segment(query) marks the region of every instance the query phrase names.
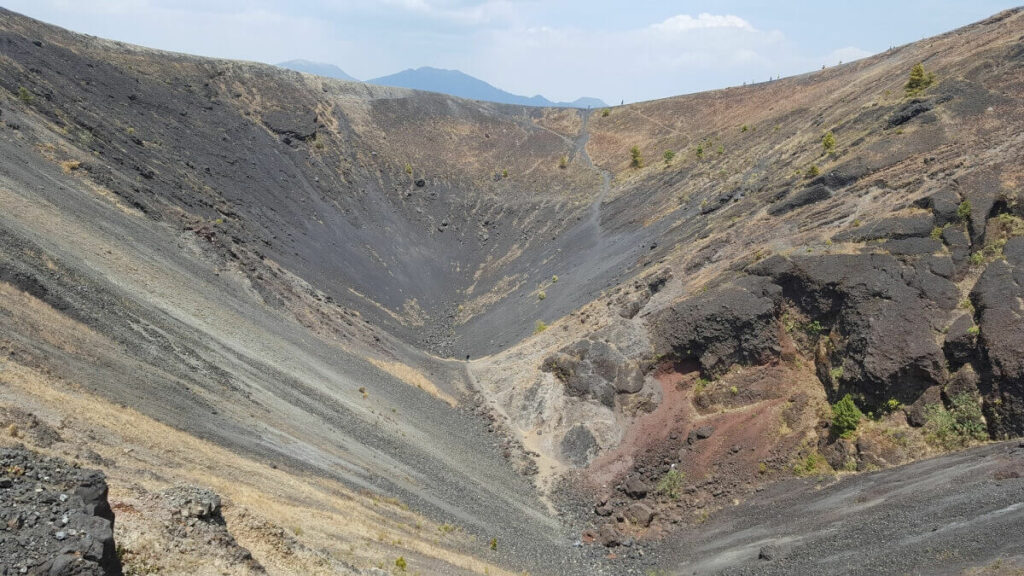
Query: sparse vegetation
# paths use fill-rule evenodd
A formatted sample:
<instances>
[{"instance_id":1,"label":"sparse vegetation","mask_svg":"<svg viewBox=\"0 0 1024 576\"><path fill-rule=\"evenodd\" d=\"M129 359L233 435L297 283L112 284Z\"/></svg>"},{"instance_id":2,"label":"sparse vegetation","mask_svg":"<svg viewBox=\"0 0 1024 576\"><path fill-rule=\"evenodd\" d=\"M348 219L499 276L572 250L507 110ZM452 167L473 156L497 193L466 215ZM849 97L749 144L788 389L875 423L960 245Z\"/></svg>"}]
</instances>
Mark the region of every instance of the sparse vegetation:
<instances>
[{"instance_id":1,"label":"sparse vegetation","mask_svg":"<svg viewBox=\"0 0 1024 576\"><path fill-rule=\"evenodd\" d=\"M602 110L601 116L604 117L608 117L610 114L610 110L607 108L606 108Z\"/></svg>"},{"instance_id":2,"label":"sparse vegetation","mask_svg":"<svg viewBox=\"0 0 1024 576\"><path fill-rule=\"evenodd\" d=\"M916 96L922 92L934 82L935 78L934 73L926 72L921 62L912 67L908 80L905 86L905 92L908 97Z\"/></svg>"},{"instance_id":3,"label":"sparse vegetation","mask_svg":"<svg viewBox=\"0 0 1024 576\"><path fill-rule=\"evenodd\" d=\"M846 438L850 437L857 428L863 415L854 402L851 394L847 394L832 406L832 412L833 416L831 428L834 434L837 436Z\"/></svg>"},{"instance_id":4,"label":"sparse vegetation","mask_svg":"<svg viewBox=\"0 0 1024 576\"><path fill-rule=\"evenodd\" d=\"M566 169L568 165L568 156L566 155L562 155L559 160L559 161L558 165L560 169Z\"/></svg>"},{"instance_id":5,"label":"sparse vegetation","mask_svg":"<svg viewBox=\"0 0 1024 576\"><path fill-rule=\"evenodd\" d=\"M980 327L976 325L973 325L967 329L967 334L973 337L977 337L980 333Z\"/></svg>"},{"instance_id":6,"label":"sparse vegetation","mask_svg":"<svg viewBox=\"0 0 1024 576\"><path fill-rule=\"evenodd\" d=\"M496 551L497 549L497 539L493 537L490 541L489 546L492 551Z\"/></svg>"},{"instance_id":7,"label":"sparse vegetation","mask_svg":"<svg viewBox=\"0 0 1024 576\"><path fill-rule=\"evenodd\" d=\"M541 320L537 320L535 324L534 334L538 334L546 330L549 327Z\"/></svg>"},{"instance_id":8,"label":"sparse vegetation","mask_svg":"<svg viewBox=\"0 0 1024 576\"><path fill-rule=\"evenodd\" d=\"M61 168L64 173L71 173L71 172L79 169L82 162L75 160L61 162Z\"/></svg>"},{"instance_id":9,"label":"sparse vegetation","mask_svg":"<svg viewBox=\"0 0 1024 576\"><path fill-rule=\"evenodd\" d=\"M558 282L559 278L557 275L553 275L551 280L552 284L554 284Z\"/></svg>"},{"instance_id":10,"label":"sparse vegetation","mask_svg":"<svg viewBox=\"0 0 1024 576\"><path fill-rule=\"evenodd\" d=\"M812 164L805 172L805 177L812 178L816 177L820 174L820 170L816 164Z\"/></svg>"},{"instance_id":11,"label":"sparse vegetation","mask_svg":"<svg viewBox=\"0 0 1024 576\"><path fill-rule=\"evenodd\" d=\"M841 365L837 367L833 367L830 371L830 377L833 383L837 383L844 375L844 369Z\"/></svg>"},{"instance_id":12,"label":"sparse vegetation","mask_svg":"<svg viewBox=\"0 0 1024 576\"><path fill-rule=\"evenodd\" d=\"M959 221L963 222L967 222L971 215L972 208L971 204L969 200L965 200L961 202L957 209L957 217Z\"/></svg>"},{"instance_id":13,"label":"sparse vegetation","mask_svg":"<svg viewBox=\"0 0 1024 576\"><path fill-rule=\"evenodd\" d=\"M396 568L402 572L405 572L407 569L407 561L401 556L396 559L395 564Z\"/></svg>"},{"instance_id":14,"label":"sparse vegetation","mask_svg":"<svg viewBox=\"0 0 1024 576\"><path fill-rule=\"evenodd\" d=\"M663 154L663 159L665 164L667 165L671 163L675 156L675 152L671 150L665 150Z\"/></svg>"},{"instance_id":15,"label":"sparse vegetation","mask_svg":"<svg viewBox=\"0 0 1024 576\"><path fill-rule=\"evenodd\" d=\"M822 142L824 154L834 154L836 145L836 140L834 135L831 130L824 133L822 137Z\"/></svg>"},{"instance_id":16,"label":"sparse vegetation","mask_svg":"<svg viewBox=\"0 0 1024 576\"><path fill-rule=\"evenodd\" d=\"M685 480L685 474L676 468L672 468L659 479L656 488L657 493L665 496L673 500L677 500L681 497L682 493L683 484Z\"/></svg>"},{"instance_id":17,"label":"sparse vegetation","mask_svg":"<svg viewBox=\"0 0 1024 576\"><path fill-rule=\"evenodd\" d=\"M747 132L749 128L747 128L749 127L745 124L741 126L740 131L742 133L743 133Z\"/></svg>"},{"instance_id":18,"label":"sparse vegetation","mask_svg":"<svg viewBox=\"0 0 1024 576\"><path fill-rule=\"evenodd\" d=\"M798 476L806 476L811 475L818 471L819 467L823 461L822 457L816 452L812 452L796 462L793 466L793 472Z\"/></svg>"},{"instance_id":19,"label":"sparse vegetation","mask_svg":"<svg viewBox=\"0 0 1024 576\"><path fill-rule=\"evenodd\" d=\"M413 171L412 165L408 163L407 163L404 168L405 173L409 175L412 175Z\"/></svg>"},{"instance_id":20,"label":"sparse vegetation","mask_svg":"<svg viewBox=\"0 0 1024 576\"><path fill-rule=\"evenodd\" d=\"M698 145L695 150L696 157L699 159L702 159L704 155L704 149L702 144L698 144Z\"/></svg>"},{"instance_id":21,"label":"sparse vegetation","mask_svg":"<svg viewBox=\"0 0 1024 576\"><path fill-rule=\"evenodd\" d=\"M979 404L974 397L966 393L961 393L952 398L948 409L941 404L933 404L925 407L925 418L926 422L923 429L925 440L934 446L947 450L965 447L975 442L983 441L988 438L986 424Z\"/></svg>"},{"instance_id":22,"label":"sparse vegetation","mask_svg":"<svg viewBox=\"0 0 1024 576\"><path fill-rule=\"evenodd\" d=\"M539 291L537 295L538 299L538 300L542 300L546 299L546 292L544 291Z\"/></svg>"},{"instance_id":23,"label":"sparse vegetation","mask_svg":"<svg viewBox=\"0 0 1024 576\"><path fill-rule=\"evenodd\" d=\"M631 161L631 166L634 168L641 168L644 164L641 152L637 146L633 146L630 151Z\"/></svg>"},{"instance_id":24,"label":"sparse vegetation","mask_svg":"<svg viewBox=\"0 0 1024 576\"><path fill-rule=\"evenodd\" d=\"M34 95L28 90L22 86L19 86L18 91L18 99L22 102L26 104L31 103L34 99Z\"/></svg>"},{"instance_id":25,"label":"sparse vegetation","mask_svg":"<svg viewBox=\"0 0 1024 576\"><path fill-rule=\"evenodd\" d=\"M504 169L502 172L502 178L508 178L509 174L507 169Z\"/></svg>"}]
</instances>

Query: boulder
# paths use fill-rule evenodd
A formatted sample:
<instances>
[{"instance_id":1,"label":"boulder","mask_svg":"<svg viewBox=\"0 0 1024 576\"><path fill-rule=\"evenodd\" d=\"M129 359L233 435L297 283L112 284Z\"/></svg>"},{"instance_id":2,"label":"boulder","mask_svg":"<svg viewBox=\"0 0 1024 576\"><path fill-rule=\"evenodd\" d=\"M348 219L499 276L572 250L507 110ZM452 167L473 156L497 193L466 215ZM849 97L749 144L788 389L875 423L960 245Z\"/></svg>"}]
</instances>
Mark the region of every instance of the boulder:
<instances>
[{"instance_id":1,"label":"boulder","mask_svg":"<svg viewBox=\"0 0 1024 576\"><path fill-rule=\"evenodd\" d=\"M919 213L911 215L890 217L877 220L837 234L832 237L833 242L865 242L878 239L898 239L914 237L925 237L929 236L934 227L934 219L932 215L927 213Z\"/></svg>"},{"instance_id":2,"label":"boulder","mask_svg":"<svg viewBox=\"0 0 1024 576\"><path fill-rule=\"evenodd\" d=\"M963 313L954 320L947 332L943 346L944 352L949 363L951 370L955 370L971 360L977 353L977 329L972 315L968 313Z\"/></svg>"},{"instance_id":3,"label":"boulder","mask_svg":"<svg viewBox=\"0 0 1024 576\"><path fill-rule=\"evenodd\" d=\"M636 499L641 499L645 497L651 489L649 487L644 481L639 478L633 477L626 481L623 486L623 491L630 497Z\"/></svg>"},{"instance_id":4,"label":"boulder","mask_svg":"<svg viewBox=\"0 0 1024 576\"><path fill-rule=\"evenodd\" d=\"M704 374L713 377L722 374L735 363L760 364L778 356L781 351L776 317L781 300L781 289L764 277L745 276L687 299L654 315L650 320L656 352L671 356L679 360L696 360Z\"/></svg>"}]
</instances>

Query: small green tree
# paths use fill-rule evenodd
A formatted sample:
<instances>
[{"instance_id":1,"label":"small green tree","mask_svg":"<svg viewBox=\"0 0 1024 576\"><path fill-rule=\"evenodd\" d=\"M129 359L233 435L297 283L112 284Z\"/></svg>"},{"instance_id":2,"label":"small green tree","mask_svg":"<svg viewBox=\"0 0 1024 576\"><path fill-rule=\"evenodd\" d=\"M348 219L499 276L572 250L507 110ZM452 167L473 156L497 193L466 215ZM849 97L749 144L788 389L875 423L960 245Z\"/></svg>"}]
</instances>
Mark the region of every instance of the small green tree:
<instances>
[{"instance_id":1,"label":"small green tree","mask_svg":"<svg viewBox=\"0 0 1024 576\"><path fill-rule=\"evenodd\" d=\"M682 494L683 484L685 480L685 474L677 469L673 468L659 479L656 489L658 493L666 496L673 500L678 500Z\"/></svg>"},{"instance_id":2,"label":"small green tree","mask_svg":"<svg viewBox=\"0 0 1024 576\"><path fill-rule=\"evenodd\" d=\"M672 160L673 160L675 156L675 152L671 150L665 150L663 154L663 157L665 164L670 164Z\"/></svg>"},{"instance_id":3,"label":"small green tree","mask_svg":"<svg viewBox=\"0 0 1024 576\"><path fill-rule=\"evenodd\" d=\"M842 399L832 405L833 420L832 421L832 430L837 436L844 437L849 437L856 429L862 417L862 413L857 407L850 394L846 394Z\"/></svg>"},{"instance_id":4,"label":"small green tree","mask_svg":"<svg viewBox=\"0 0 1024 576\"><path fill-rule=\"evenodd\" d=\"M834 153L836 144L836 140L834 135L831 130L824 133L822 137L822 143L825 154L830 154Z\"/></svg>"},{"instance_id":5,"label":"small green tree","mask_svg":"<svg viewBox=\"0 0 1024 576\"><path fill-rule=\"evenodd\" d=\"M631 166L634 168L639 168L643 167L643 161L641 153L637 146L633 146L630 151L631 159Z\"/></svg>"},{"instance_id":6,"label":"small green tree","mask_svg":"<svg viewBox=\"0 0 1024 576\"><path fill-rule=\"evenodd\" d=\"M905 91L907 96L914 96L922 92L934 82L935 77L934 73L929 73L925 71L922 62L914 65L909 75L908 81L905 86Z\"/></svg>"}]
</instances>

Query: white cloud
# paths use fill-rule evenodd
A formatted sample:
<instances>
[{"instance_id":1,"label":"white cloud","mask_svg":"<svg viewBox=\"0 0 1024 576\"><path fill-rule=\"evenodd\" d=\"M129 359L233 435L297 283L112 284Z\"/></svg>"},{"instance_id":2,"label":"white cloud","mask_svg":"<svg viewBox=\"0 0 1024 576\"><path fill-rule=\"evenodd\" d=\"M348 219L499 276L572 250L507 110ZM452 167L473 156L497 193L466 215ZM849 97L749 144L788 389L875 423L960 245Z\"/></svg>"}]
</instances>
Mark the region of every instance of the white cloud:
<instances>
[{"instance_id":1,"label":"white cloud","mask_svg":"<svg viewBox=\"0 0 1024 576\"><path fill-rule=\"evenodd\" d=\"M743 19L734 15L715 15L707 13L702 13L695 17L685 14L673 16L660 23L653 24L651 28L658 31L669 32L683 32L696 29L713 28L735 28L749 30L754 30L753 26Z\"/></svg>"}]
</instances>

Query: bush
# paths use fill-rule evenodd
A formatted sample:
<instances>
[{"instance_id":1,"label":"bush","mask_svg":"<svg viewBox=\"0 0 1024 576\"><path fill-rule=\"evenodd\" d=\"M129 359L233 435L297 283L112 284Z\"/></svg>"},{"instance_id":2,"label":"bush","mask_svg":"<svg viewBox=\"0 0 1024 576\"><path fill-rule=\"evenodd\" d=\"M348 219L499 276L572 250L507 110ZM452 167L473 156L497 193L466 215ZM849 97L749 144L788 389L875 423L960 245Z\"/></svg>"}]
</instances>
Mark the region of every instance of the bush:
<instances>
[{"instance_id":1,"label":"bush","mask_svg":"<svg viewBox=\"0 0 1024 576\"><path fill-rule=\"evenodd\" d=\"M492 538L489 545L490 549L496 551L497 549L497 540L496 538Z\"/></svg>"},{"instance_id":2,"label":"bush","mask_svg":"<svg viewBox=\"0 0 1024 576\"><path fill-rule=\"evenodd\" d=\"M640 168L644 166L643 161L641 153L637 146L633 146L630 151L631 159L631 166L634 168Z\"/></svg>"},{"instance_id":3,"label":"bush","mask_svg":"<svg viewBox=\"0 0 1024 576\"><path fill-rule=\"evenodd\" d=\"M971 204L969 200L965 200L957 207L957 218L962 222L968 221L971 215L972 209Z\"/></svg>"},{"instance_id":4,"label":"bush","mask_svg":"<svg viewBox=\"0 0 1024 576\"><path fill-rule=\"evenodd\" d=\"M607 108L606 108L602 110L601 116L604 117L608 117L610 114L610 110Z\"/></svg>"},{"instance_id":5,"label":"bush","mask_svg":"<svg viewBox=\"0 0 1024 576\"><path fill-rule=\"evenodd\" d=\"M926 72L922 63L914 65L909 75L908 81L905 86L905 91L907 96L915 96L927 88L935 81L935 74Z\"/></svg>"},{"instance_id":6,"label":"bush","mask_svg":"<svg viewBox=\"0 0 1024 576\"><path fill-rule=\"evenodd\" d=\"M683 484L685 480L685 474L677 469L673 468L660 478L656 487L656 492L668 497L673 500L678 500L682 493Z\"/></svg>"},{"instance_id":7,"label":"bush","mask_svg":"<svg viewBox=\"0 0 1024 576\"><path fill-rule=\"evenodd\" d=\"M699 159L702 159L704 154L704 150L703 145L698 145L695 150L696 157Z\"/></svg>"},{"instance_id":8,"label":"bush","mask_svg":"<svg viewBox=\"0 0 1024 576\"><path fill-rule=\"evenodd\" d=\"M808 178L812 178L817 177L820 173L818 166L813 164L805 171L805 176Z\"/></svg>"},{"instance_id":9,"label":"bush","mask_svg":"<svg viewBox=\"0 0 1024 576\"><path fill-rule=\"evenodd\" d=\"M823 134L822 139L822 143L825 154L829 154L833 153L835 149L836 143L835 137L832 131L828 131Z\"/></svg>"},{"instance_id":10,"label":"bush","mask_svg":"<svg viewBox=\"0 0 1024 576\"><path fill-rule=\"evenodd\" d=\"M538 334L546 330L548 327L543 321L537 320L535 324L534 334Z\"/></svg>"},{"instance_id":11,"label":"bush","mask_svg":"<svg viewBox=\"0 0 1024 576\"><path fill-rule=\"evenodd\" d=\"M568 156L564 155L560 157L558 166L562 169L566 169L568 165Z\"/></svg>"},{"instance_id":12,"label":"bush","mask_svg":"<svg viewBox=\"0 0 1024 576\"><path fill-rule=\"evenodd\" d=\"M832 406L833 419L832 424L832 431L837 436L849 438L857 428L862 417L862 413L857 407L849 393Z\"/></svg>"},{"instance_id":13,"label":"bush","mask_svg":"<svg viewBox=\"0 0 1024 576\"><path fill-rule=\"evenodd\" d=\"M740 130L741 132L742 133L747 132L749 128L748 127L745 123L744 125L742 125Z\"/></svg>"},{"instance_id":14,"label":"bush","mask_svg":"<svg viewBox=\"0 0 1024 576\"><path fill-rule=\"evenodd\" d=\"M546 292L542 291L539 291L537 295L539 300L543 300L546 299Z\"/></svg>"},{"instance_id":15,"label":"bush","mask_svg":"<svg viewBox=\"0 0 1024 576\"><path fill-rule=\"evenodd\" d=\"M405 173L409 175L412 175L413 171L412 165L407 163L404 168Z\"/></svg>"},{"instance_id":16,"label":"bush","mask_svg":"<svg viewBox=\"0 0 1024 576\"><path fill-rule=\"evenodd\" d=\"M669 164L673 160L675 156L675 152L671 150L667 150L663 152L663 157L665 164Z\"/></svg>"},{"instance_id":17,"label":"bush","mask_svg":"<svg viewBox=\"0 0 1024 576\"><path fill-rule=\"evenodd\" d=\"M405 572L407 568L407 563L404 557L400 556L395 560L395 565L400 571Z\"/></svg>"},{"instance_id":18,"label":"bush","mask_svg":"<svg viewBox=\"0 0 1024 576\"><path fill-rule=\"evenodd\" d=\"M935 446L948 450L965 447L974 442L985 441L988 437L987 430L981 409L975 398L967 393L961 393L952 398L948 409L939 403L927 406L925 410L925 418L924 433L926 441Z\"/></svg>"},{"instance_id":19,"label":"bush","mask_svg":"<svg viewBox=\"0 0 1024 576\"><path fill-rule=\"evenodd\" d=\"M28 90L22 86L19 86L18 91L18 97L22 102L27 104L32 102L34 99L34 95Z\"/></svg>"}]
</instances>

